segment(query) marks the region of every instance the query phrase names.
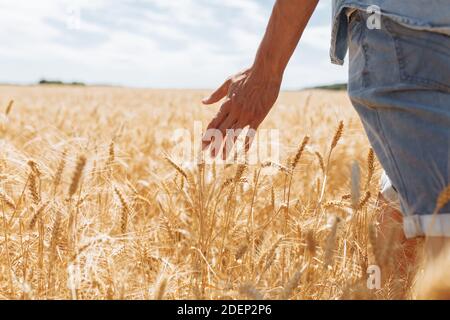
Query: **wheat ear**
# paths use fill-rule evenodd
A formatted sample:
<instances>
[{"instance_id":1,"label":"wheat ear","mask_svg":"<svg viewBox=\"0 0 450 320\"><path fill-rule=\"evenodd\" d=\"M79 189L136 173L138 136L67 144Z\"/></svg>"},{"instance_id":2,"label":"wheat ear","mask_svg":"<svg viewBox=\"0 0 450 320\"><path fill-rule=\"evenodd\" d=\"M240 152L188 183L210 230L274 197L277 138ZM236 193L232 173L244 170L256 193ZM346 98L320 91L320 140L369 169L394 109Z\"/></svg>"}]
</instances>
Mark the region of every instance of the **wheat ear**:
<instances>
[{"instance_id":1,"label":"wheat ear","mask_svg":"<svg viewBox=\"0 0 450 320\"><path fill-rule=\"evenodd\" d=\"M61 156L57 169L55 173L53 184L54 191L55 193L57 189L61 182L63 172L65 168L66 164L66 159L68 151L66 148L65 148L62 153Z\"/></svg>"},{"instance_id":2,"label":"wheat ear","mask_svg":"<svg viewBox=\"0 0 450 320\"><path fill-rule=\"evenodd\" d=\"M375 159L374 152L372 148L370 148L367 158L367 177L365 189L369 189L370 185L375 169Z\"/></svg>"},{"instance_id":3,"label":"wheat ear","mask_svg":"<svg viewBox=\"0 0 450 320\"><path fill-rule=\"evenodd\" d=\"M123 235L127 232L128 222L128 217L130 213L130 206L122 192L116 187L114 187L114 190L118 198L121 205L121 231Z\"/></svg>"},{"instance_id":4,"label":"wheat ear","mask_svg":"<svg viewBox=\"0 0 450 320\"><path fill-rule=\"evenodd\" d=\"M84 168L86 164L87 159L84 155L80 155L78 159L75 170L74 170L71 182L68 193L69 198L70 198L77 192L78 188Z\"/></svg>"},{"instance_id":5,"label":"wheat ear","mask_svg":"<svg viewBox=\"0 0 450 320\"><path fill-rule=\"evenodd\" d=\"M309 141L309 136L305 136L303 140L296 153L296 154L291 163L291 170L294 170L297 166L302 155Z\"/></svg>"},{"instance_id":6,"label":"wheat ear","mask_svg":"<svg viewBox=\"0 0 450 320\"><path fill-rule=\"evenodd\" d=\"M10 113L12 109L14 102L14 100L11 100L8 104L5 111L5 115L8 116Z\"/></svg>"}]
</instances>

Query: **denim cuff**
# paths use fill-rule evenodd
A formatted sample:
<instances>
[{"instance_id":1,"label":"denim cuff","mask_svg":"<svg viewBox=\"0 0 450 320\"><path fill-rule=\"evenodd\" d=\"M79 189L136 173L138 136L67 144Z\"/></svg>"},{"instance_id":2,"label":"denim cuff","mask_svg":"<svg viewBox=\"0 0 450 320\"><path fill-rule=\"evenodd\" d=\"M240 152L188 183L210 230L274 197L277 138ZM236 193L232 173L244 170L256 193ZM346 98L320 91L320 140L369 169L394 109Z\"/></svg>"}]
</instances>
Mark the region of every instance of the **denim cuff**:
<instances>
[{"instance_id":1,"label":"denim cuff","mask_svg":"<svg viewBox=\"0 0 450 320\"><path fill-rule=\"evenodd\" d=\"M412 238L424 236L431 237L450 237L450 213L442 213L438 214L417 215L409 216L404 216L404 231L406 238L410 239Z\"/></svg>"},{"instance_id":2,"label":"denim cuff","mask_svg":"<svg viewBox=\"0 0 450 320\"><path fill-rule=\"evenodd\" d=\"M433 237L450 237L450 213L442 213L438 214L420 214L409 216L403 215L403 227L406 238L411 239L413 238L426 236ZM401 207L398 195L389 178L385 172L383 172L380 183L381 185L381 193L386 201L393 207L401 212Z\"/></svg>"}]
</instances>

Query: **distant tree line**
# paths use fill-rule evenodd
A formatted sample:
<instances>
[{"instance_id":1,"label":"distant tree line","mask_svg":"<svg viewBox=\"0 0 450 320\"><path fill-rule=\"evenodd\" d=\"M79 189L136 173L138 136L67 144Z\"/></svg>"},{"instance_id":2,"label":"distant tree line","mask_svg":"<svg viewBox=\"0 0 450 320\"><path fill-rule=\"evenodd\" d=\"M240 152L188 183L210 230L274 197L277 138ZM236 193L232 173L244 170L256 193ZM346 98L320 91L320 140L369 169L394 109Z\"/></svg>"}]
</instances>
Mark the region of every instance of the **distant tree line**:
<instances>
[{"instance_id":1,"label":"distant tree line","mask_svg":"<svg viewBox=\"0 0 450 320\"><path fill-rule=\"evenodd\" d=\"M85 86L85 84L81 82L65 82L57 80L49 80L43 79L39 81L39 85L61 85L78 86Z\"/></svg>"},{"instance_id":2,"label":"distant tree line","mask_svg":"<svg viewBox=\"0 0 450 320\"><path fill-rule=\"evenodd\" d=\"M341 83L337 84L327 85L314 87L311 89L316 89L331 90L338 91L347 90L347 83Z\"/></svg>"}]
</instances>

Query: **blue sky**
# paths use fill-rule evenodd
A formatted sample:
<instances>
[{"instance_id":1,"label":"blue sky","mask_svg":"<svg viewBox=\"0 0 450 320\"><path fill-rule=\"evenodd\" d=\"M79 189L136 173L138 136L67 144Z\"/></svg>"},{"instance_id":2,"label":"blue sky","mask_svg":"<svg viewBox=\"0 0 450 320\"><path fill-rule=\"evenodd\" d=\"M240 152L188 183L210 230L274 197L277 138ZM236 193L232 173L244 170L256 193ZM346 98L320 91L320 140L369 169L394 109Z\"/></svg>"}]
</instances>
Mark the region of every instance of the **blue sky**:
<instances>
[{"instance_id":1,"label":"blue sky","mask_svg":"<svg viewBox=\"0 0 450 320\"><path fill-rule=\"evenodd\" d=\"M274 0L41 0L37 1L23 0L0 0L0 82L15 83L33 83L42 78L85 82L91 84L101 83L140 87L167 88L212 88L218 85L227 77L251 64L270 15ZM347 68L332 65L329 60L331 0L321 0L318 7L286 72L283 87L289 90L315 85L346 81Z\"/></svg>"}]
</instances>

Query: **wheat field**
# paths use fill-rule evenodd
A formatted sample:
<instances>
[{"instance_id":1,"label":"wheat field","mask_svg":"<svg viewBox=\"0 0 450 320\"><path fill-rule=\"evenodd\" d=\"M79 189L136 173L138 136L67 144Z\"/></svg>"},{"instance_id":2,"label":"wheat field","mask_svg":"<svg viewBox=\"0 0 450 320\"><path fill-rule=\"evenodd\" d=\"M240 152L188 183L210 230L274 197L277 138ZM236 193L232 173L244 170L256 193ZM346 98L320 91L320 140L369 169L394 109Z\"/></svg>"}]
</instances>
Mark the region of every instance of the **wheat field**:
<instances>
[{"instance_id":1,"label":"wheat field","mask_svg":"<svg viewBox=\"0 0 450 320\"><path fill-rule=\"evenodd\" d=\"M360 122L344 92L313 91L283 92L262 128L280 130L280 163L244 164L229 165L178 163L171 158L175 142L171 138L174 128L192 129L194 121L201 121L205 126L219 106L205 107L200 102L208 91L128 89L124 88L36 86L26 87L1 86L0 95L0 299L392 299L405 298L411 284L410 274L398 273L391 253L393 246L380 246L376 220L380 210L377 200L380 167L372 153ZM371 264L394 270L380 288L368 288L366 270ZM268 165L276 167L275 174L265 175L262 170Z\"/></svg>"}]
</instances>

